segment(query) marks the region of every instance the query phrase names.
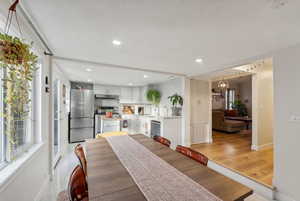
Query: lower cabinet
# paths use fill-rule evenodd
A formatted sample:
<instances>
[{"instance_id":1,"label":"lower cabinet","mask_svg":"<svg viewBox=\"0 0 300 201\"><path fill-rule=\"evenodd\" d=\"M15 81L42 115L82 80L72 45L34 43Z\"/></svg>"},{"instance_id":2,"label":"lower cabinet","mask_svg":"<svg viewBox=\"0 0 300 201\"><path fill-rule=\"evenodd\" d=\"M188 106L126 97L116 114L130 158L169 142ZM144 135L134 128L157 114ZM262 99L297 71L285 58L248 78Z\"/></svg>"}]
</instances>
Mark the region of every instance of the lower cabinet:
<instances>
[{"instance_id":1,"label":"lower cabinet","mask_svg":"<svg viewBox=\"0 0 300 201\"><path fill-rule=\"evenodd\" d=\"M161 136L166 138L170 140L171 142L171 148L175 150L177 145L182 145L181 135L182 131L181 123L182 119L180 118L166 118L161 121Z\"/></svg>"},{"instance_id":2,"label":"lower cabinet","mask_svg":"<svg viewBox=\"0 0 300 201\"><path fill-rule=\"evenodd\" d=\"M129 126L128 130L130 134L139 134L141 133L140 128L141 120L140 122L139 118L134 117L130 119L129 122Z\"/></svg>"}]
</instances>

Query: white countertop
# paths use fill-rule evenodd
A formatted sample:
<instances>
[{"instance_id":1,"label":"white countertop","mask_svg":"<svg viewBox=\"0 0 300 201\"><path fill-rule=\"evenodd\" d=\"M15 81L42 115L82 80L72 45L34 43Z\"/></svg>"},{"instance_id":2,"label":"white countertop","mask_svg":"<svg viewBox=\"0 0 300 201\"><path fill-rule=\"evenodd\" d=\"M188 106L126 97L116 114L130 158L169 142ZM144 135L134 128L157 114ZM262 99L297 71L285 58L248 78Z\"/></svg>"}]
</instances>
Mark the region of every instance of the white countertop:
<instances>
[{"instance_id":1,"label":"white countertop","mask_svg":"<svg viewBox=\"0 0 300 201\"><path fill-rule=\"evenodd\" d=\"M128 115L128 117L132 116L140 118L148 118L160 120L165 119L179 119L183 117L181 116L164 116L148 115L143 115L131 114L133 115ZM125 115L121 115L126 117L123 118L126 118L127 114Z\"/></svg>"}]
</instances>

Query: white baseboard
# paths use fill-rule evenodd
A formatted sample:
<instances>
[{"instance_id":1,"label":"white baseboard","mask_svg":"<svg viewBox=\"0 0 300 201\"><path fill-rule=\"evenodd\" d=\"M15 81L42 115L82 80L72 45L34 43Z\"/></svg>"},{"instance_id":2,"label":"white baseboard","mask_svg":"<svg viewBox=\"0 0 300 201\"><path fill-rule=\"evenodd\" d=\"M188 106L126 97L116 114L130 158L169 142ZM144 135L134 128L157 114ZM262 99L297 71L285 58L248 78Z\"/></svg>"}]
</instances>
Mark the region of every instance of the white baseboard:
<instances>
[{"instance_id":1,"label":"white baseboard","mask_svg":"<svg viewBox=\"0 0 300 201\"><path fill-rule=\"evenodd\" d=\"M40 188L40 189L34 200L35 201L41 201L43 196L47 191L48 189L49 191L48 185L49 187L50 180L50 176L48 175L44 181L41 187Z\"/></svg>"},{"instance_id":2,"label":"white baseboard","mask_svg":"<svg viewBox=\"0 0 300 201\"><path fill-rule=\"evenodd\" d=\"M255 150L256 151L261 150L266 148L270 148L273 147L273 143L266 143L268 144L258 145L260 146L255 145L251 145L251 150Z\"/></svg>"},{"instance_id":3,"label":"white baseboard","mask_svg":"<svg viewBox=\"0 0 300 201\"><path fill-rule=\"evenodd\" d=\"M241 175L235 172L216 163L212 161L209 161L208 163L208 167L236 181L252 189L253 189L254 192L270 200L273 200L274 198L274 189L272 189L249 178Z\"/></svg>"},{"instance_id":4,"label":"white baseboard","mask_svg":"<svg viewBox=\"0 0 300 201\"><path fill-rule=\"evenodd\" d=\"M200 140L202 141L192 142L191 145L194 144L198 144L209 143L209 142L205 140Z\"/></svg>"}]
</instances>

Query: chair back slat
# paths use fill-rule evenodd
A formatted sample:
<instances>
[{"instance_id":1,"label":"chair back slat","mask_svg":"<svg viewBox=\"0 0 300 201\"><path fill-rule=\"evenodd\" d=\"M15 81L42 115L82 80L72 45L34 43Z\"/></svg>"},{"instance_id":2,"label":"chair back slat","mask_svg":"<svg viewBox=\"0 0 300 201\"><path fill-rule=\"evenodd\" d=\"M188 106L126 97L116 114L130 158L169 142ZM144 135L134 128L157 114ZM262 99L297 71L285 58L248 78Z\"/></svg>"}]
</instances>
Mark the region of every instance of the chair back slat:
<instances>
[{"instance_id":1,"label":"chair back slat","mask_svg":"<svg viewBox=\"0 0 300 201\"><path fill-rule=\"evenodd\" d=\"M75 148L74 153L75 151L75 154L79 160L80 162L80 164L83 170L85 175L87 176L87 162L84 152L83 148L81 144L78 144Z\"/></svg>"},{"instance_id":2,"label":"chair back slat","mask_svg":"<svg viewBox=\"0 0 300 201\"><path fill-rule=\"evenodd\" d=\"M158 142L168 147L170 147L171 143L170 140L167 139L163 137L159 136L154 136L153 139Z\"/></svg>"},{"instance_id":3,"label":"chair back slat","mask_svg":"<svg viewBox=\"0 0 300 201\"><path fill-rule=\"evenodd\" d=\"M184 155L185 155L195 160L203 165L207 166L208 160L208 158L204 155L203 154L189 148L184 146L179 145L176 147L176 151L183 154Z\"/></svg>"},{"instance_id":4,"label":"chair back slat","mask_svg":"<svg viewBox=\"0 0 300 201\"><path fill-rule=\"evenodd\" d=\"M68 195L70 200L73 201L78 201L85 200L87 197L88 199L88 191L86 179L85 175L81 166L77 165L73 171L70 177L68 187Z\"/></svg>"}]
</instances>

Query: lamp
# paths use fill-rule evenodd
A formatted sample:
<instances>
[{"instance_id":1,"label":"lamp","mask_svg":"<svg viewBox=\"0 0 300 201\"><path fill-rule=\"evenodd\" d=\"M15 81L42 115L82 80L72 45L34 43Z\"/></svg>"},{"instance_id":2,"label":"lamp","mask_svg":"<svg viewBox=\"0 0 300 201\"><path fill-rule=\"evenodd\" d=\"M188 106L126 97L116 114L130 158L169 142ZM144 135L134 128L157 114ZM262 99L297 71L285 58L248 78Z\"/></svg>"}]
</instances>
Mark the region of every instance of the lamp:
<instances>
[{"instance_id":1,"label":"lamp","mask_svg":"<svg viewBox=\"0 0 300 201\"><path fill-rule=\"evenodd\" d=\"M228 88L229 88L229 82L223 79L219 81L217 85L218 88L222 90L224 90Z\"/></svg>"}]
</instances>

